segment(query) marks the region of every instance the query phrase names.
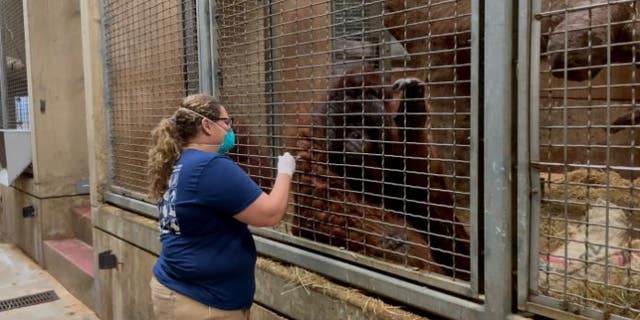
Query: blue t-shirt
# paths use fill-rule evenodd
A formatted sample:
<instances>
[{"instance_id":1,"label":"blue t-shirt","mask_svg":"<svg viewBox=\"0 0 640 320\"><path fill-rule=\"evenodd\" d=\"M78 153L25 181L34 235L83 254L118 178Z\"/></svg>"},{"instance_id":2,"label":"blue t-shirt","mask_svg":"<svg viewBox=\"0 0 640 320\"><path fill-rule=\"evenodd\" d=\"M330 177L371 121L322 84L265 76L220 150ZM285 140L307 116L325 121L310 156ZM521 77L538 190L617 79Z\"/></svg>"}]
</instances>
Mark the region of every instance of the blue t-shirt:
<instances>
[{"instance_id":1,"label":"blue t-shirt","mask_svg":"<svg viewBox=\"0 0 640 320\"><path fill-rule=\"evenodd\" d=\"M255 289L254 271L256 258L255 243L246 225L232 217L246 208L261 195L262 190L235 162L223 155L191 149L186 149L174 166L167 190L158 205L159 211L162 251L153 270L154 275L160 283L175 291L211 307L227 310L247 309L252 305Z\"/></svg>"}]
</instances>

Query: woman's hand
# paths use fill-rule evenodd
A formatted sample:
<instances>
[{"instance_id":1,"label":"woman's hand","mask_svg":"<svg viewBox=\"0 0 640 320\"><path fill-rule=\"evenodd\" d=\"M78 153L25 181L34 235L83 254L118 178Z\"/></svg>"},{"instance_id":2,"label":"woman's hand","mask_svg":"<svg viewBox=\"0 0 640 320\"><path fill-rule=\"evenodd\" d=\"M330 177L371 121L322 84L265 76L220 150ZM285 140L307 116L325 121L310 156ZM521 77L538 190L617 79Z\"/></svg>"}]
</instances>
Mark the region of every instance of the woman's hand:
<instances>
[{"instance_id":1,"label":"woman's hand","mask_svg":"<svg viewBox=\"0 0 640 320\"><path fill-rule=\"evenodd\" d=\"M281 174L286 174L290 176L292 176L295 171L296 165L296 160L289 152L285 152L282 156L278 156L277 170L278 174L283 173Z\"/></svg>"}]
</instances>

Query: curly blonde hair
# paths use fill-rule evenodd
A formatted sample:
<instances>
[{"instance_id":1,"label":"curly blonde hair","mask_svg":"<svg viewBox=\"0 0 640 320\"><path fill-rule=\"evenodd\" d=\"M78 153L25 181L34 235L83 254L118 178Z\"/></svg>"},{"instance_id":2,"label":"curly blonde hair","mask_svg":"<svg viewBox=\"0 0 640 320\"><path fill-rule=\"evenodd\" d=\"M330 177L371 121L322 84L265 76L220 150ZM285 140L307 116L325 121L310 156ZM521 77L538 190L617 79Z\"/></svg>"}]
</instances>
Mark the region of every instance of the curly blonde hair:
<instances>
[{"instance_id":1,"label":"curly blonde hair","mask_svg":"<svg viewBox=\"0 0 640 320\"><path fill-rule=\"evenodd\" d=\"M169 118L162 119L156 127L151 131L152 139L152 145L148 153L148 163L147 170L150 181L149 190L149 195L152 199L157 200L161 198L168 186L168 181L175 163L180 156L183 149L197 133L202 122L202 116L196 114L180 108ZM215 119L219 118L222 106L214 97L204 94L195 94L185 97L182 101L180 107L189 109L198 113L210 119Z\"/></svg>"}]
</instances>

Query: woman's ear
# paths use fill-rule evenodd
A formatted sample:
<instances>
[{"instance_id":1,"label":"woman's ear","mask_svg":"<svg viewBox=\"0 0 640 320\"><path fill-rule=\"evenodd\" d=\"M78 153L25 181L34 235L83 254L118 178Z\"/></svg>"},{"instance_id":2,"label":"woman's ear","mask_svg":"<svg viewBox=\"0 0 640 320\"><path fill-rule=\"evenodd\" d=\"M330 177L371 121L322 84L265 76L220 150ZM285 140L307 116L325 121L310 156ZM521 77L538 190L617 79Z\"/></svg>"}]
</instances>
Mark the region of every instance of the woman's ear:
<instances>
[{"instance_id":1,"label":"woman's ear","mask_svg":"<svg viewBox=\"0 0 640 320\"><path fill-rule=\"evenodd\" d=\"M213 134L213 129L215 128L211 127L214 125L208 119L204 118L202 118L201 121L201 126L203 133L209 136Z\"/></svg>"}]
</instances>

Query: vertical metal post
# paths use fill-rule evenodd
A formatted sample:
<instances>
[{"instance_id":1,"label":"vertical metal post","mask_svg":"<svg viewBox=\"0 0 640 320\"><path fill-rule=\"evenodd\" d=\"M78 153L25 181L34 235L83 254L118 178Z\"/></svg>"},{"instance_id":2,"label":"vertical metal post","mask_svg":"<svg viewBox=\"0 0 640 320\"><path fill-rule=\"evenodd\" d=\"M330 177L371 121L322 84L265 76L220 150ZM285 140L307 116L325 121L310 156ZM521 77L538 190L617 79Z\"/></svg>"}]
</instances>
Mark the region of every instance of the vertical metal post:
<instances>
[{"instance_id":1,"label":"vertical metal post","mask_svg":"<svg viewBox=\"0 0 640 320\"><path fill-rule=\"evenodd\" d=\"M539 153L540 149L539 142L540 82L540 58L541 24L539 20L533 19L530 24L530 65L529 84L530 88L529 95L529 155L528 167L530 179L529 220L529 240L528 244L529 248L528 277L526 292L519 292L518 302L519 306L527 302L522 299L527 299L529 291L537 290L538 272L538 246L540 230L540 203L542 195L543 187L540 182L540 173L537 167L529 165L530 163L539 161ZM531 1L530 8L531 16L541 11L541 5L540 1ZM520 291L525 288L519 288Z\"/></svg>"},{"instance_id":2,"label":"vertical metal post","mask_svg":"<svg viewBox=\"0 0 640 320\"><path fill-rule=\"evenodd\" d=\"M100 0L101 33L102 53L104 71L103 78L103 83L105 110L107 149L107 167L108 171L107 180L107 189L113 186L115 171L114 149L113 142L112 109L112 104L110 84L109 51L108 42L108 34L109 18L107 15L107 0Z\"/></svg>"},{"instance_id":3,"label":"vertical metal post","mask_svg":"<svg viewBox=\"0 0 640 320\"><path fill-rule=\"evenodd\" d=\"M471 261L470 274L470 280L471 290L473 295L479 295L483 289L483 285L481 282L482 269L480 263L480 249L483 245L483 239L482 232L483 228L480 211L484 206L479 202L483 199L481 191L483 187L479 184L483 181L483 174L481 164L483 146L480 138L483 124L481 121L482 117L481 108L482 101L483 83L480 78L484 72L482 63L484 55L482 51L483 44L481 40L483 25L483 13L481 0L471 0L471 102L470 109L471 113L470 126L470 134L471 138L470 145L470 199L471 221L471 248L470 257Z\"/></svg>"},{"instance_id":4,"label":"vertical metal post","mask_svg":"<svg viewBox=\"0 0 640 320\"><path fill-rule=\"evenodd\" d=\"M273 19L273 0L267 0L266 3L267 7L266 10L267 14L266 21L266 32L265 65L266 69L265 94L268 96L266 109L267 117L267 136L269 137L272 163L272 167L277 167L277 155L280 150L275 150L276 142L276 117L274 113L275 105L275 89L274 85L275 77L274 48L274 32L273 28L274 24Z\"/></svg>"},{"instance_id":5,"label":"vertical metal post","mask_svg":"<svg viewBox=\"0 0 640 320\"><path fill-rule=\"evenodd\" d=\"M220 96L218 80L219 73L218 58L218 33L217 18L216 20L217 13L216 0L209 0L208 2L209 20L208 18L209 27L208 27L210 39L209 38L210 44L209 42L210 47L209 51L210 57L210 65L209 65L211 73L209 77L211 90L211 94L215 97L219 98ZM202 72L201 75L202 78Z\"/></svg>"},{"instance_id":6,"label":"vertical metal post","mask_svg":"<svg viewBox=\"0 0 640 320\"><path fill-rule=\"evenodd\" d=\"M201 79L200 60L203 58L199 51L200 36L200 29L199 24L200 20L200 0L182 0L181 4L183 55L183 61L184 83L185 95L202 92ZM198 75L198 79L195 79L194 75Z\"/></svg>"},{"instance_id":7,"label":"vertical metal post","mask_svg":"<svg viewBox=\"0 0 640 320\"><path fill-rule=\"evenodd\" d=\"M0 118L2 121L2 125L1 129L8 129L8 113L7 98L6 69L5 71L6 59L4 53L4 42L3 38L4 22L4 12L0 7L0 103L1 111Z\"/></svg>"},{"instance_id":8,"label":"vertical metal post","mask_svg":"<svg viewBox=\"0 0 640 320\"><path fill-rule=\"evenodd\" d=\"M524 309L527 301L529 290L529 268L530 259L535 259L535 255L530 254L533 229L539 226L532 221L532 199L540 188L532 183L540 183L531 173L530 169L531 139L537 139L537 135L533 136L530 122L534 107L537 111L538 86L539 38L539 33L533 32L534 28L539 32L539 22L532 26L532 14L534 5L532 0L519 0L518 32L517 83L518 96L517 107L517 158L517 257L517 304L519 309ZM532 50L533 46L537 50Z\"/></svg>"},{"instance_id":9,"label":"vertical metal post","mask_svg":"<svg viewBox=\"0 0 640 320\"><path fill-rule=\"evenodd\" d=\"M199 80L200 92L213 95L212 78L216 75L212 73L211 36L211 18L209 8L209 0L197 0L197 29L199 72Z\"/></svg>"},{"instance_id":10,"label":"vertical metal post","mask_svg":"<svg viewBox=\"0 0 640 320\"><path fill-rule=\"evenodd\" d=\"M515 98L513 73L514 51L513 44L514 16L517 4L510 0L485 1L484 37L485 41L484 52L484 95L484 198L485 276L486 319L504 319L511 313L513 284L512 273L512 244L514 204L513 161L513 138L512 134Z\"/></svg>"}]
</instances>

